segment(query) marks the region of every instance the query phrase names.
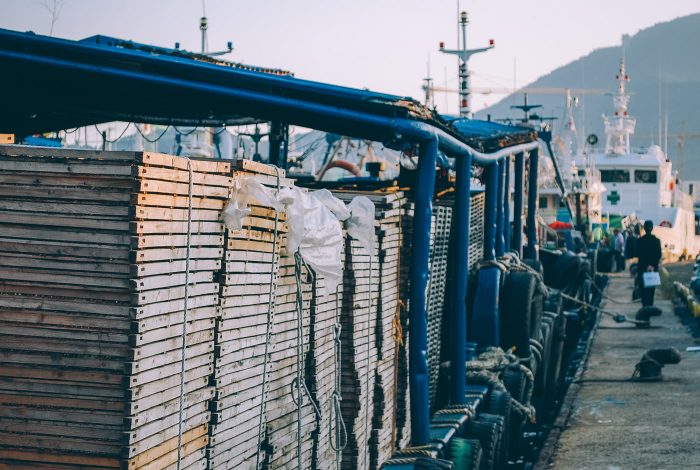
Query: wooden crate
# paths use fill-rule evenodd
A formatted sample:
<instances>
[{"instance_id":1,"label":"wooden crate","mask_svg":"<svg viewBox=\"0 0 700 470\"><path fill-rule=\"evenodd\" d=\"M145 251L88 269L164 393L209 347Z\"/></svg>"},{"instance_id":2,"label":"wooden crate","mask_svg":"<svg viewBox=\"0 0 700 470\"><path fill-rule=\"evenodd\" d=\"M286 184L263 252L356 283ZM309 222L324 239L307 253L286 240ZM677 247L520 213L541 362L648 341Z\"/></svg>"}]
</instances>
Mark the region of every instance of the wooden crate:
<instances>
[{"instance_id":1,"label":"wooden crate","mask_svg":"<svg viewBox=\"0 0 700 470\"><path fill-rule=\"evenodd\" d=\"M208 382L213 371L214 344L219 292L216 276L223 262L224 232L220 214L233 184L231 163L193 160L161 154L134 152L107 152L0 145L0 386L0 465L38 467L160 469L172 466L181 457L182 468L204 468L210 418L209 403L215 392Z\"/></svg>"}]
</instances>

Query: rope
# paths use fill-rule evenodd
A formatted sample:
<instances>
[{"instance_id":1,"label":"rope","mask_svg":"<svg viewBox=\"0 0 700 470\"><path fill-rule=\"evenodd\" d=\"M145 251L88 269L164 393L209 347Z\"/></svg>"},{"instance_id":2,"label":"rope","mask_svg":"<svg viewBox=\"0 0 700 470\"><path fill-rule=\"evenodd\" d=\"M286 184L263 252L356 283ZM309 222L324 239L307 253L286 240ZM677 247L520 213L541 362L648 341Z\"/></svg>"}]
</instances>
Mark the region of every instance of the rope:
<instances>
[{"instance_id":1,"label":"rope","mask_svg":"<svg viewBox=\"0 0 700 470\"><path fill-rule=\"evenodd\" d=\"M342 412L341 403L342 399L341 388L341 375L339 371L342 364L342 349L341 335L342 327L340 323L339 294L339 286L336 286L335 308L334 345L334 377L335 387L331 398L332 402L332 411L335 417L335 442L330 438L330 445L336 454L336 468L340 470L342 452L347 446L348 439L346 426L342 416ZM332 428L333 419L329 419L329 437L333 435ZM341 438L341 429L343 438Z\"/></svg>"},{"instance_id":2,"label":"rope","mask_svg":"<svg viewBox=\"0 0 700 470\"><path fill-rule=\"evenodd\" d=\"M641 299L634 300L630 301L621 301L613 298L605 294L603 290L595 284L594 280L589 274L588 279L592 281L593 282L591 282L594 288L598 291L602 298L603 298L611 302L618 304L635 304L641 302Z\"/></svg>"},{"instance_id":3,"label":"rope","mask_svg":"<svg viewBox=\"0 0 700 470\"><path fill-rule=\"evenodd\" d=\"M514 410L519 413L522 417L527 417L531 422L535 423L536 413L535 408L529 404L534 387L534 376L531 370L519 362L517 357L497 347L491 347L486 350L475 359L467 362L466 366L467 370L467 378L469 382L487 385L500 391L507 391L500 379L498 375L508 367L517 367L522 371L526 378L528 387L524 403L520 402L511 396L511 404Z\"/></svg>"},{"instance_id":4,"label":"rope","mask_svg":"<svg viewBox=\"0 0 700 470\"><path fill-rule=\"evenodd\" d=\"M193 204L193 172L192 163L189 158L185 157L186 159L189 173L188 190L188 212L187 223L186 246L185 273L185 277L183 309L183 325L181 339L182 339L181 352L180 383L179 402L178 425L177 467L177 470L181 470L182 458L182 445L184 404L185 376L185 366L187 345L186 343L187 325L190 267L190 253L192 212Z\"/></svg>"},{"instance_id":5,"label":"rope","mask_svg":"<svg viewBox=\"0 0 700 470\"><path fill-rule=\"evenodd\" d=\"M268 366L270 357L269 350L274 322L274 283L276 272L275 255L276 251L275 249L278 239L278 230L279 212L275 210L274 228L273 235L273 247L271 273L268 295L268 309L266 335L264 355L262 393L260 408L257 440L256 469L260 469L261 463L260 459L263 429L263 422L266 421L265 417L266 409L268 378ZM280 178L279 169L274 166L276 176L277 194L279 194L280 188Z\"/></svg>"},{"instance_id":6,"label":"rope","mask_svg":"<svg viewBox=\"0 0 700 470\"><path fill-rule=\"evenodd\" d=\"M581 300L563 293L560 293L561 296L566 299L583 306L599 312L603 314L611 317L617 323L621 323L628 322L634 324L647 325L650 323L647 321L643 321L633 320L629 319L626 315L618 313L614 313L600 308Z\"/></svg>"}]
</instances>

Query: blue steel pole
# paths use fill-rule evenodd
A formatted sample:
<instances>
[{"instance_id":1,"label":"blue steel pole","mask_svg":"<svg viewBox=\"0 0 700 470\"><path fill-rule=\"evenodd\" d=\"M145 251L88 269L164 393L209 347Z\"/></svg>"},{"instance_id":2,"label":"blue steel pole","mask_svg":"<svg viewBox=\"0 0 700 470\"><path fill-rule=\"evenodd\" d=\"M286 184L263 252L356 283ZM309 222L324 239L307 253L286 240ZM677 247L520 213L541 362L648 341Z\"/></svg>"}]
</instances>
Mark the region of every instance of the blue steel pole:
<instances>
[{"instance_id":1,"label":"blue steel pole","mask_svg":"<svg viewBox=\"0 0 700 470\"><path fill-rule=\"evenodd\" d=\"M531 151L529 161L528 190L527 234L528 241L526 253L526 258L537 259L537 253L536 249L537 241L536 215L538 198L538 149L536 148Z\"/></svg>"},{"instance_id":2,"label":"blue steel pole","mask_svg":"<svg viewBox=\"0 0 700 470\"><path fill-rule=\"evenodd\" d=\"M496 234L495 249L497 257L503 256L505 250L503 233L504 229L504 207L503 207L505 188L504 189L505 169L505 159L499 161L497 165L498 176L497 187L496 206L497 210L496 217Z\"/></svg>"},{"instance_id":3,"label":"blue steel pole","mask_svg":"<svg viewBox=\"0 0 700 470\"><path fill-rule=\"evenodd\" d=\"M496 218L498 175L498 164L492 164L484 167L485 199L484 222L484 260L491 260L495 259L496 255L495 247L496 243Z\"/></svg>"},{"instance_id":4,"label":"blue steel pole","mask_svg":"<svg viewBox=\"0 0 700 470\"><path fill-rule=\"evenodd\" d=\"M511 251L511 236L510 213L510 177L511 157L509 156L504 159L505 171L504 194L503 202L504 222L503 228L504 248L506 252Z\"/></svg>"},{"instance_id":5,"label":"blue steel pole","mask_svg":"<svg viewBox=\"0 0 700 470\"><path fill-rule=\"evenodd\" d=\"M429 259L432 201L435 185L435 172L439 141L435 138L421 143L417 179L415 187L415 202L412 236L412 256L410 269L409 322L409 382L410 390L411 438L413 445L426 445L430 440L429 418L429 376L427 354L427 327L426 294L429 272Z\"/></svg>"},{"instance_id":6,"label":"blue steel pole","mask_svg":"<svg viewBox=\"0 0 700 470\"><path fill-rule=\"evenodd\" d=\"M465 404L466 378L467 308L466 304L468 284L470 229L470 191L471 169L472 160L469 153L457 158L456 165L455 223L456 227L454 248L455 254L455 267L453 277L452 294L453 311L451 373L452 378L451 389L451 404Z\"/></svg>"},{"instance_id":7,"label":"blue steel pole","mask_svg":"<svg viewBox=\"0 0 700 470\"><path fill-rule=\"evenodd\" d=\"M513 227L513 249L517 252L519 256L522 256L522 245L523 223L522 215L523 207L524 181L524 166L525 154L522 152L515 155L514 176L514 194L513 217L514 222Z\"/></svg>"}]
</instances>

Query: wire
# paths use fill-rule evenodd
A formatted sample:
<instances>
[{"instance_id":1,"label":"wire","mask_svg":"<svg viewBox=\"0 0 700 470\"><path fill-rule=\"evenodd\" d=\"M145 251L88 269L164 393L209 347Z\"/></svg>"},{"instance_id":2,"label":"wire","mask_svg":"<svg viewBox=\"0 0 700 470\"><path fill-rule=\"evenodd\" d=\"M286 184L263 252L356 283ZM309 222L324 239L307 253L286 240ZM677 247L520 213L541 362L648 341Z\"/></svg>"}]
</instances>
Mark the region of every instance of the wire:
<instances>
[{"instance_id":1,"label":"wire","mask_svg":"<svg viewBox=\"0 0 700 470\"><path fill-rule=\"evenodd\" d=\"M185 133L185 132L180 131L177 127L173 125L172 127L174 128L176 132L182 136L188 136L192 134L199 129L199 126L196 126L189 131Z\"/></svg>"},{"instance_id":2,"label":"wire","mask_svg":"<svg viewBox=\"0 0 700 470\"><path fill-rule=\"evenodd\" d=\"M165 129L158 137L154 139L150 139L140 130L139 126L135 124L137 131L147 142L154 143L160 140L166 133L170 128L172 126L168 125Z\"/></svg>"},{"instance_id":3,"label":"wire","mask_svg":"<svg viewBox=\"0 0 700 470\"><path fill-rule=\"evenodd\" d=\"M106 131L101 131L97 125L98 124L93 125L102 138L104 142L109 143L114 143L121 139L124 135L129 127L130 127L132 123L128 122L126 126L119 136L115 139L111 140L106 137Z\"/></svg>"}]
</instances>

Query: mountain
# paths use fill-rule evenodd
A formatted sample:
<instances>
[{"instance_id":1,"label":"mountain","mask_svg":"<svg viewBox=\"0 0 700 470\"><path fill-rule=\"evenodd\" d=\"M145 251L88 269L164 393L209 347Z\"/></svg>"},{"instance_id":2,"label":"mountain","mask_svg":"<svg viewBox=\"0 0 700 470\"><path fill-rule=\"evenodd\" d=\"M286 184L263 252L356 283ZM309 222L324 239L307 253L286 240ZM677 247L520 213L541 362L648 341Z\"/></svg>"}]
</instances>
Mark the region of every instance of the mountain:
<instances>
[{"instance_id":1,"label":"mountain","mask_svg":"<svg viewBox=\"0 0 700 470\"><path fill-rule=\"evenodd\" d=\"M632 94L629 110L630 115L637 118L636 132L632 139L633 147L647 147L653 142L659 144L659 115L663 120L668 112L668 154L674 162L674 168L682 171L682 178L690 180L700 180L700 54L695 50L700 41L700 14L694 14L647 28L632 36L624 36L626 70L631 79L627 88ZM596 49L589 54L557 69L531 83L528 87L602 88L614 91L617 84L615 80L623 50L621 46ZM602 114L613 114L612 100L610 96L581 96L575 116L580 137L594 133L604 142ZM565 96L529 93L529 102L545 105L535 112L543 116L556 116L555 133L561 125L565 112ZM521 111L509 109L512 104L522 104L522 95L511 96L476 114L476 118L485 119L489 114L495 118L522 117ZM685 141L682 162L678 153L678 136L682 132Z\"/></svg>"}]
</instances>

